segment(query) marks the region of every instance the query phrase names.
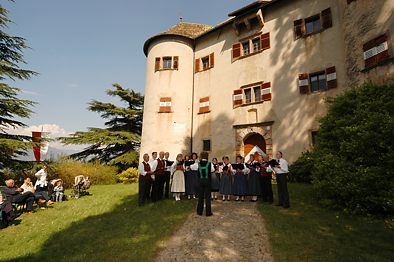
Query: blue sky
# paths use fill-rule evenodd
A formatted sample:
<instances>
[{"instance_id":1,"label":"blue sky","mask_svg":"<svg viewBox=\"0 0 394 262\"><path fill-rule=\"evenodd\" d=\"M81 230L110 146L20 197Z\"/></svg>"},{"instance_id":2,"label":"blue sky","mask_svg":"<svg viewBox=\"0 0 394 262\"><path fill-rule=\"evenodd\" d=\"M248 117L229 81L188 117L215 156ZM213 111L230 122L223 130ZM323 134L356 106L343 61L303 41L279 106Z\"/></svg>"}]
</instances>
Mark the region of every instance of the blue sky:
<instances>
[{"instance_id":1,"label":"blue sky","mask_svg":"<svg viewBox=\"0 0 394 262\"><path fill-rule=\"evenodd\" d=\"M11 84L24 90L21 97L40 103L33 108L35 112L30 119L23 121L30 126L36 126L46 124L68 132L83 131L88 127L103 127L104 122L96 113L87 111L87 103L93 99L113 102L117 102L104 94L113 83L119 83L124 87L143 92L145 80L145 58L142 48L146 39L169 28L178 22L181 16L185 22L201 23L214 25L226 20L229 13L254 1L228 0L199 1L185 0L145 1L115 0L18 0L14 3L3 0L2 4L9 10L9 17L16 23L9 26L8 33L26 38L31 49L25 51L26 68L36 71L40 74L27 81L20 81Z\"/></svg>"}]
</instances>

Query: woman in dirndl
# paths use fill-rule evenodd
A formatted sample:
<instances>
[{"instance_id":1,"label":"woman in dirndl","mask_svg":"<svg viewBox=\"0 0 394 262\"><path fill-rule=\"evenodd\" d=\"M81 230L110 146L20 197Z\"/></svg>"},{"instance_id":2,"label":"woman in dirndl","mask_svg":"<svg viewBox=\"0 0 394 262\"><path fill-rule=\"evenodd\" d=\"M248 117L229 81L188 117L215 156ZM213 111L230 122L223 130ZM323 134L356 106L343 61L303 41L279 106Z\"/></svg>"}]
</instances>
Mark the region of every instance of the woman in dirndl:
<instances>
[{"instance_id":1,"label":"woman in dirndl","mask_svg":"<svg viewBox=\"0 0 394 262\"><path fill-rule=\"evenodd\" d=\"M184 163L182 154L178 154L176 158L176 159L171 167L172 180L171 191L172 192L174 196L176 201L177 201L181 200L180 196L185 192L185 186L184 167L183 165Z\"/></svg>"}]
</instances>

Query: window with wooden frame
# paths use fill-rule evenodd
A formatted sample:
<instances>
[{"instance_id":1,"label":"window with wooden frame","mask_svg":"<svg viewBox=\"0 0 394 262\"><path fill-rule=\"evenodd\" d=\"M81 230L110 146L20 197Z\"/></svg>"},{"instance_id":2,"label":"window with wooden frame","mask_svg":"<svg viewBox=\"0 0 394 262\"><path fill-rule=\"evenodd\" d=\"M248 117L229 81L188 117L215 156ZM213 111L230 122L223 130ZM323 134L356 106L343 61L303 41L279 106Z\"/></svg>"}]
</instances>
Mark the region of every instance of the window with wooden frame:
<instances>
[{"instance_id":1,"label":"window with wooden frame","mask_svg":"<svg viewBox=\"0 0 394 262\"><path fill-rule=\"evenodd\" d=\"M246 105L250 104L259 103L266 101L271 101L272 96L271 93L271 83L269 82L261 82L253 84L247 85L246 85L240 88L241 89L234 90L233 97L233 107L235 108L242 105Z\"/></svg>"},{"instance_id":2,"label":"window with wooden frame","mask_svg":"<svg viewBox=\"0 0 394 262\"><path fill-rule=\"evenodd\" d=\"M232 61L234 61L240 58L244 57L261 52L262 51L270 48L270 33L268 32L269 33L260 34L256 36L256 35L247 39L240 40L240 42L238 43L233 44L232 49Z\"/></svg>"},{"instance_id":3,"label":"window with wooden frame","mask_svg":"<svg viewBox=\"0 0 394 262\"><path fill-rule=\"evenodd\" d=\"M310 81L310 91L313 92L323 91L327 89L326 76L326 75L325 71L320 72L314 73L309 75Z\"/></svg>"},{"instance_id":4,"label":"window with wooden frame","mask_svg":"<svg viewBox=\"0 0 394 262\"><path fill-rule=\"evenodd\" d=\"M212 53L207 56L201 58L195 59L195 73L197 73L203 71L208 70L214 67L214 53Z\"/></svg>"},{"instance_id":5,"label":"window with wooden frame","mask_svg":"<svg viewBox=\"0 0 394 262\"><path fill-rule=\"evenodd\" d=\"M319 33L331 27L332 27L332 16L331 9L327 8L320 13L304 19L299 19L294 21L294 39L296 40L300 38L304 37L317 33Z\"/></svg>"},{"instance_id":6,"label":"window with wooden frame","mask_svg":"<svg viewBox=\"0 0 394 262\"><path fill-rule=\"evenodd\" d=\"M389 52L388 39L389 39L388 32L385 33L367 42L363 45L363 56L365 64L365 68L373 67L373 66L377 65L381 62L391 57Z\"/></svg>"},{"instance_id":7,"label":"window with wooden frame","mask_svg":"<svg viewBox=\"0 0 394 262\"><path fill-rule=\"evenodd\" d=\"M245 88L244 91L244 103L248 104L252 102L252 93L251 88Z\"/></svg>"},{"instance_id":8,"label":"window with wooden frame","mask_svg":"<svg viewBox=\"0 0 394 262\"><path fill-rule=\"evenodd\" d=\"M166 56L164 57L156 57L155 60L155 72L163 70L178 70L179 64L179 57L177 56Z\"/></svg>"},{"instance_id":9,"label":"window with wooden frame","mask_svg":"<svg viewBox=\"0 0 394 262\"><path fill-rule=\"evenodd\" d=\"M337 78L335 66L324 69L323 71L312 73L305 73L299 74L298 81L299 90L300 94L307 94L311 92L316 92L328 90L337 87Z\"/></svg>"},{"instance_id":10,"label":"window with wooden frame","mask_svg":"<svg viewBox=\"0 0 394 262\"><path fill-rule=\"evenodd\" d=\"M210 112L210 109L209 105L210 107L209 97L202 97L204 98L200 98L199 103L199 114L208 113Z\"/></svg>"},{"instance_id":11,"label":"window with wooden frame","mask_svg":"<svg viewBox=\"0 0 394 262\"><path fill-rule=\"evenodd\" d=\"M159 113L168 113L172 112L171 109L172 106L171 97L162 97L161 99L160 97Z\"/></svg>"}]
</instances>

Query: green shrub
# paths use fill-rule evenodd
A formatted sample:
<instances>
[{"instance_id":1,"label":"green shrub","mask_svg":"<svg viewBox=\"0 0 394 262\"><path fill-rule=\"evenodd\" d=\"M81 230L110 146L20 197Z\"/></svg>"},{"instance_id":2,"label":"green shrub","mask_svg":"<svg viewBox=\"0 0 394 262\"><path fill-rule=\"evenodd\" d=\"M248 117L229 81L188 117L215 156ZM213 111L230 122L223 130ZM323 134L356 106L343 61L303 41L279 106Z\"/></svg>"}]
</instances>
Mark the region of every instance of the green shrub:
<instances>
[{"instance_id":1,"label":"green shrub","mask_svg":"<svg viewBox=\"0 0 394 262\"><path fill-rule=\"evenodd\" d=\"M312 183L321 202L327 205L343 209L350 212L357 213L381 215L394 215L394 98L394 84L378 86L369 83L358 88L352 89L329 101L330 105L327 115L322 118L314 153L314 167L312 173Z\"/></svg>"},{"instance_id":2,"label":"green shrub","mask_svg":"<svg viewBox=\"0 0 394 262\"><path fill-rule=\"evenodd\" d=\"M118 181L124 184L132 183L136 183L138 182L139 174L138 169L133 167L131 167L124 171L119 174L118 175Z\"/></svg>"},{"instance_id":3,"label":"green shrub","mask_svg":"<svg viewBox=\"0 0 394 262\"><path fill-rule=\"evenodd\" d=\"M310 183L311 181L311 177L313 166L314 166L313 153L312 153L308 151L307 152L303 152L301 156L289 167L290 176L290 180L293 182L301 182Z\"/></svg>"},{"instance_id":4,"label":"green shrub","mask_svg":"<svg viewBox=\"0 0 394 262\"><path fill-rule=\"evenodd\" d=\"M74 180L75 176L82 175L89 178L92 184L109 184L116 183L116 177L117 171L116 167L103 165L98 162L84 162L73 160L67 159L59 162L53 165L51 171L52 171L51 178L59 178L63 180L66 187L70 187L74 184Z\"/></svg>"}]
</instances>

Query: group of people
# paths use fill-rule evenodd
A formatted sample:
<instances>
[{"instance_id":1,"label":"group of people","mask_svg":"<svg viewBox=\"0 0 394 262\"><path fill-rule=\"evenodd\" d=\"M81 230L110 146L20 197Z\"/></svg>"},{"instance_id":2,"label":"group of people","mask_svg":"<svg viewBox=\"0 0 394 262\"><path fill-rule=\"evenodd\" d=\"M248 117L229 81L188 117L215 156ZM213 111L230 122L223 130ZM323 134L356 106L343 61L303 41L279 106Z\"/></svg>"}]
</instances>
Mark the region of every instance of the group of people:
<instances>
[{"instance_id":1,"label":"group of people","mask_svg":"<svg viewBox=\"0 0 394 262\"><path fill-rule=\"evenodd\" d=\"M287 186L288 164L281 151L276 153L276 159L269 159L268 155L260 156L256 159L252 153L246 163L242 156L237 156L235 163L231 163L228 156L222 157L222 162L218 162L217 158L213 158L211 162L208 161L208 152L201 152L200 157L194 152L190 157L178 154L174 162L169 160L169 153L160 152L157 158L157 152L152 152L152 160L147 153L143 155L143 160L139 165L139 205L142 206L148 198L154 201L158 201L164 197L169 198L169 192L172 193L176 201L181 200L181 196L185 196L187 199L198 198L197 212L200 216L203 211L203 205L204 199L206 204L206 215L212 215L211 206L211 200L217 200L220 192L222 201L230 201L234 195L236 201L245 201L246 197L250 197L250 201L255 202L259 198L267 202L274 203L271 179L276 177L278 193L278 206L285 208L290 208L289 196Z\"/></svg>"},{"instance_id":2,"label":"group of people","mask_svg":"<svg viewBox=\"0 0 394 262\"><path fill-rule=\"evenodd\" d=\"M5 181L5 187L1 187L0 198L0 210L6 216L1 218L9 222L11 222L20 215L14 211L13 204L24 206L26 213L31 214L33 210L34 203L36 203L38 207L45 209L47 205L51 205L55 202L64 200L64 191L62 179L55 179L48 182L47 179L47 173L48 167L45 163L42 168L34 175L37 179L34 186L30 178L28 177L24 179L24 182L19 188L13 179L9 179Z\"/></svg>"}]
</instances>

